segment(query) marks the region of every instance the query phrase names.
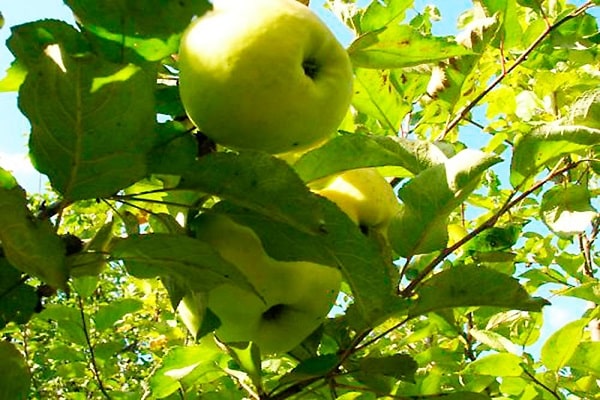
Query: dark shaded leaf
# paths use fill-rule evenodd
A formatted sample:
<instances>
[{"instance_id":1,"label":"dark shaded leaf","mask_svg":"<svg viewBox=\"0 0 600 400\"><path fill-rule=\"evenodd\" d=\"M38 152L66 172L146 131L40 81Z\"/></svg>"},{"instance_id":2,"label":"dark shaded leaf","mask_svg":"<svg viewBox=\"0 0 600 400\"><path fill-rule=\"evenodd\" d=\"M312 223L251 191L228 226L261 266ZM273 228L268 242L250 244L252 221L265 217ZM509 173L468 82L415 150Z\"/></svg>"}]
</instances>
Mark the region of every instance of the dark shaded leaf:
<instances>
[{"instance_id":1,"label":"dark shaded leaf","mask_svg":"<svg viewBox=\"0 0 600 400\"><path fill-rule=\"evenodd\" d=\"M321 355L304 360L288 373L280 378L279 383L285 384L321 377L332 371L337 366L340 361L339 355L331 354L327 354L325 355Z\"/></svg>"},{"instance_id":2,"label":"dark shaded leaf","mask_svg":"<svg viewBox=\"0 0 600 400\"><path fill-rule=\"evenodd\" d=\"M68 275L68 271L65 257L66 251L64 243L56 233L49 221L36 219L28 209L24 190L20 187L9 173L0 168L0 240L5 255L9 263L20 271L38 277L47 283L55 287L64 288Z\"/></svg>"},{"instance_id":3,"label":"dark shaded leaf","mask_svg":"<svg viewBox=\"0 0 600 400\"><path fill-rule=\"evenodd\" d=\"M21 353L16 349L14 345L3 340L0 344L0 360L3 360L0 364L0 399L13 400L24 400L29 398L29 390L31 382L31 374L27 366L26 361Z\"/></svg>"},{"instance_id":4,"label":"dark shaded leaf","mask_svg":"<svg viewBox=\"0 0 600 400\"><path fill-rule=\"evenodd\" d=\"M10 265L4 257L0 257L0 329L4 328L10 321L20 324L24 324L31 318L38 303L38 297L33 287L24 283L22 279L22 274Z\"/></svg>"},{"instance_id":5,"label":"dark shaded leaf","mask_svg":"<svg viewBox=\"0 0 600 400\"><path fill-rule=\"evenodd\" d=\"M302 180L309 182L336 173L355 168L386 166L398 166L403 168L407 171L407 175L415 175L427 168L437 164L445 158L437 147L429 143L389 137L354 134L349 134L336 137L316 149L306 153L293 164L294 168Z\"/></svg>"},{"instance_id":6,"label":"dark shaded leaf","mask_svg":"<svg viewBox=\"0 0 600 400\"><path fill-rule=\"evenodd\" d=\"M121 239L115 240L110 249L111 260L121 260L132 275L141 278L166 277L174 279L177 284L190 290L203 292L208 291L221 284L230 283L253 291L246 278L236 267L226 261L210 246L205 242L185 236L155 233L157 234L135 235Z\"/></svg>"},{"instance_id":7,"label":"dark shaded leaf","mask_svg":"<svg viewBox=\"0 0 600 400\"><path fill-rule=\"evenodd\" d=\"M500 307L510 309L539 312L543 306L550 304L544 299L530 296L517 280L507 275L485 267L465 266L458 266L443 271L426 280L417 292L418 296L409 310L409 315L413 317L433 311L456 307L483 306Z\"/></svg>"}]
</instances>

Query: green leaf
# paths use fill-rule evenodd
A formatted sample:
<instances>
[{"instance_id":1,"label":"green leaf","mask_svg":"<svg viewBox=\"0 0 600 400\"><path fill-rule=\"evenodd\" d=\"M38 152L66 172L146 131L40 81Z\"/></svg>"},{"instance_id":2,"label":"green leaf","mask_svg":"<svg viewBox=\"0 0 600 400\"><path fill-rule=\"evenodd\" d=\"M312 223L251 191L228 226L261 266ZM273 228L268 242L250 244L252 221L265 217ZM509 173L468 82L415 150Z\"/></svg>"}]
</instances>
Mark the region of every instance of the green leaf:
<instances>
[{"instance_id":1,"label":"green leaf","mask_svg":"<svg viewBox=\"0 0 600 400\"><path fill-rule=\"evenodd\" d=\"M219 152L209 154L199 159L181 172L182 176L179 188L188 189L195 189L205 193L209 193L265 215L289 224L308 232L318 232L321 226L323 215L322 207L314 196L287 163L265 153L246 151L238 154Z\"/></svg>"},{"instance_id":2,"label":"green leaf","mask_svg":"<svg viewBox=\"0 0 600 400\"><path fill-rule=\"evenodd\" d=\"M579 96L572 105L569 111L568 121L574 125L581 125L596 129L600 129L600 90L595 89L584 92L580 97Z\"/></svg>"},{"instance_id":3,"label":"green leaf","mask_svg":"<svg viewBox=\"0 0 600 400\"><path fill-rule=\"evenodd\" d=\"M107 53L111 52L121 58L133 58L123 50L136 53L149 61L157 61L177 52L179 43L179 35L187 26L195 14L202 15L209 7L208 0L185 0L174 2L162 0L148 0L141 3L124 0L117 0L105 2L99 2L91 0L65 0L66 4L71 8L84 28L99 38L112 43L102 43L106 48Z\"/></svg>"},{"instance_id":4,"label":"green leaf","mask_svg":"<svg viewBox=\"0 0 600 400\"><path fill-rule=\"evenodd\" d=\"M48 176L53 186L68 200L73 200L109 196L143 177L146 172L146 153L153 144L155 66L141 68L130 64L111 64L91 53L81 41L80 33L65 23L54 21L39 21L14 28L9 44L21 61L26 60L29 72L19 91L19 107L29 120L32 127L29 145L33 164L41 172ZM53 101L45 101L49 96Z\"/></svg>"},{"instance_id":5,"label":"green leaf","mask_svg":"<svg viewBox=\"0 0 600 400\"><path fill-rule=\"evenodd\" d=\"M471 50L443 38L432 36L425 36L409 25L391 25L384 28L368 32L360 36L352 43L348 49L352 62L355 67L378 69L403 68L430 63L435 63L453 57L464 55L473 54Z\"/></svg>"},{"instance_id":6,"label":"green leaf","mask_svg":"<svg viewBox=\"0 0 600 400\"><path fill-rule=\"evenodd\" d=\"M260 351L257 345L251 342L247 343L229 343L227 346L228 353L232 356L233 359L250 378L255 387L260 391L262 391L262 379L261 360Z\"/></svg>"},{"instance_id":7,"label":"green leaf","mask_svg":"<svg viewBox=\"0 0 600 400\"><path fill-rule=\"evenodd\" d=\"M205 382L209 382L225 375L224 369L221 365L224 355L222 351L214 345L213 340L207 340L198 345L194 346L176 347L172 347L162 361L162 365L156 370L150 378L150 388L153 395L157 398L164 398L183 387L183 381L188 377L194 377L197 383Z\"/></svg>"},{"instance_id":8,"label":"green leaf","mask_svg":"<svg viewBox=\"0 0 600 400\"><path fill-rule=\"evenodd\" d=\"M356 70L354 80L354 94L352 100L352 105L358 112L363 113L371 117L377 121L377 125L382 127L385 133L394 134L398 132L405 117L412 109L412 105L406 98L401 91L403 87L397 82L396 73L392 72L385 72L363 68Z\"/></svg>"},{"instance_id":9,"label":"green leaf","mask_svg":"<svg viewBox=\"0 0 600 400\"><path fill-rule=\"evenodd\" d=\"M583 331L588 323L589 319L583 318L569 323L553 333L545 342L541 350L541 362L550 370L557 371L566 365L575 352L580 343L583 336Z\"/></svg>"},{"instance_id":10,"label":"green leaf","mask_svg":"<svg viewBox=\"0 0 600 400\"><path fill-rule=\"evenodd\" d=\"M485 375L497 377L518 377L523 373L523 369L520 364L524 362L519 356L509 353L501 353L497 354L492 354L476 360L468 365L465 369L463 373L470 374Z\"/></svg>"},{"instance_id":11,"label":"green leaf","mask_svg":"<svg viewBox=\"0 0 600 400\"><path fill-rule=\"evenodd\" d=\"M600 282L595 281L586 282L568 289L561 291L561 295L574 297L582 299L587 300L596 304L600 304Z\"/></svg>"},{"instance_id":12,"label":"green leaf","mask_svg":"<svg viewBox=\"0 0 600 400\"><path fill-rule=\"evenodd\" d=\"M17 91L25 79L27 72L26 68L22 64L15 60L8 69L6 75L0 81L0 92L12 92Z\"/></svg>"},{"instance_id":13,"label":"green leaf","mask_svg":"<svg viewBox=\"0 0 600 400\"><path fill-rule=\"evenodd\" d=\"M427 168L438 163L445 158L437 147L428 143L397 138L356 134L349 134L333 138L320 147L306 153L294 163L293 167L303 181L308 182L336 173L351 169L366 167L391 166L398 166L403 168L407 171L407 175L417 174Z\"/></svg>"},{"instance_id":14,"label":"green leaf","mask_svg":"<svg viewBox=\"0 0 600 400\"><path fill-rule=\"evenodd\" d=\"M598 214L591 204L591 196L587 186L579 185L570 185L568 186L555 186L544 193L541 204L540 211L541 217L544 223L555 233L559 236L565 238L569 238L584 231L588 227L590 227Z\"/></svg>"},{"instance_id":15,"label":"green leaf","mask_svg":"<svg viewBox=\"0 0 600 400\"><path fill-rule=\"evenodd\" d=\"M291 371L280 378L279 383L282 384L287 384L307 380L324 376L330 372L339 364L340 360L339 356L332 354L325 354L303 360Z\"/></svg>"},{"instance_id":16,"label":"green leaf","mask_svg":"<svg viewBox=\"0 0 600 400\"><path fill-rule=\"evenodd\" d=\"M435 311L456 307L485 306L500 307L509 309L539 312L543 306L549 304L545 299L530 296L517 280L503 273L485 267L465 266L467 265L444 270L425 281L417 292L418 296L409 310L409 315L413 317Z\"/></svg>"},{"instance_id":17,"label":"green leaf","mask_svg":"<svg viewBox=\"0 0 600 400\"><path fill-rule=\"evenodd\" d=\"M253 290L246 278L236 267L226 261L210 246L206 243L186 236L156 233L158 234L133 235L126 238L116 240L110 248L111 260L121 260L129 272L138 278L169 277L183 287L196 291L208 291L221 284L228 283Z\"/></svg>"},{"instance_id":18,"label":"green leaf","mask_svg":"<svg viewBox=\"0 0 600 400\"><path fill-rule=\"evenodd\" d=\"M399 190L398 195L404 204L400 212L390 223L388 235L392 247L400 256L407 257L411 255L427 253L445 248L448 239L447 226L447 220L450 213L463 202L466 198L476 187L483 172L490 167L500 161L499 157L478 151L468 149L460 152L442 164L436 165L422 172Z\"/></svg>"},{"instance_id":19,"label":"green leaf","mask_svg":"<svg viewBox=\"0 0 600 400\"><path fill-rule=\"evenodd\" d=\"M415 374L418 368L418 364L413 358L408 355L402 354L395 354L395 355L379 357L368 357L362 358L359 362L359 368L366 373L386 376L394 378L398 380L415 383Z\"/></svg>"},{"instance_id":20,"label":"green leaf","mask_svg":"<svg viewBox=\"0 0 600 400\"><path fill-rule=\"evenodd\" d=\"M29 398L29 391L31 383L31 374L27 366L26 361L23 356L14 345L3 340L0 344L0 358L2 361L0 364L0 399L5 400L24 400Z\"/></svg>"},{"instance_id":21,"label":"green leaf","mask_svg":"<svg viewBox=\"0 0 600 400\"><path fill-rule=\"evenodd\" d=\"M97 277L105 268L107 264L107 259L106 252L113 235L112 231L114 223L111 219L111 221L103 225L96 233L84 246L83 251L67 257L67 262L71 276L76 278L83 277Z\"/></svg>"},{"instance_id":22,"label":"green leaf","mask_svg":"<svg viewBox=\"0 0 600 400\"><path fill-rule=\"evenodd\" d=\"M387 0L384 2L375 1L371 2L361 16L360 21L360 32L363 33L379 29L388 26L392 24L401 22L405 17L406 12L413 4L413 0Z\"/></svg>"},{"instance_id":23,"label":"green leaf","mask_svg":"<svg viewBox=\"0 0 600 400\"><path fill-rule=\"evenodd\" d=\"M576 348L567 364L569 367L577 369L596 376L600 375L600 342L581 342Z\"/></svg>"},{"instance_id":24,"label":"green leaf","mask_svg":"<svg viewBox=\"0 0 600 400\"><path fill-rule=\"evenodd\" d=\"M33 287L24 283L22 279L22 274L10 265L4 257L0 257L0 329L4 328L8 323L12 321L18 324L24 324L29 321L34 312L38 303L38 297Z\"/></svg>"},{"instance_id":25,"label":"green leaf","mask_svg":"<svg viewBox=\"0 0 600 400\"><path fill-rule=\"evenodd\" d=\"M99 308L94 316L95 326L98 331L102 331L111 327L128 314L134 313L143 307L143 302L137 299L127 298L110 302L110 303Z\"/></svg>"},{"instance_id":26,"label":"green leaf","mask_svg":"<svg viewBox=\"0 0 600 400\"><path fill-rule=\"evenodd\" d=\"M9 263L22 272L38 277L50 285L60 288L64 287L68 276L68 272L65 260L65 248L63 242L55 232L49 221L36 219L28 209L24 190L19 186L9 173L0 168L0 241L6 257Z\"/></svg>"},{"instance_id":27,"label":"green leaf","mask_svg":"<svg viewBox=\"0 0 600 400\"><path fill-rule=\"evenodd\" d=\"M552 167L551 163L563 156L589 149L600 143L600 130L583 126L548 124L538 128L526 135L519 137L515 143L511 167L510 180L513 187L522 186L534 178L537 173L544 167Z\"/></svg>"},{"instance_id":28,"label":"green leaf","mask_svg":"<svg viewBox=\"0 0 600 400\"><path fill-rule=\"evenodd\" d=\"M51 320L56 322L59 329L65 340L81 346L87 347L88 345L83 325L82 316L80 310L65 305L53 304L48 304L43 311L35 316L38 318L45 321ZM88 320L85 324L89 327Z\"/></svg>"}]
</instances>

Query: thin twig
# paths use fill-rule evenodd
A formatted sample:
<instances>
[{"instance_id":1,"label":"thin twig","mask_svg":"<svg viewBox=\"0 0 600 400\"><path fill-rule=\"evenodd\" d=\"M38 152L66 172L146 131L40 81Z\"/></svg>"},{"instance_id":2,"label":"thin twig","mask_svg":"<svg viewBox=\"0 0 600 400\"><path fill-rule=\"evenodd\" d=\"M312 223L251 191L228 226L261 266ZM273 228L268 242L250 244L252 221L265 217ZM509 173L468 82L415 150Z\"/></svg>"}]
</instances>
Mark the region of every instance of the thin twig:
<instances>
[{"instance_id":1,"label":"thin twig","mask_svg":"<svg viewBox=\"0 0 600 400\"><path fill-rule=\"evenodd\" d=\"M545 384L539 380L532 374L528 371L524 369L523 368L524 373L535 383L544 389L552 395L552 396L558 400L562 400L560 396L553 390Z\"/></svg>"},{"instance_id":2,"label":"thin twig","mask_svg":"<svg viewBox=\"0 0 600 400\"><path fill-rule=\"evenodd\" d=\"M585 3L569 14L558 21L553 25L547 27L513 63L513 64L504 71L495 79L478 95L463 108L455 117L452 121L447 124L443 132L436 140L443 140L446 135L459 124L480 101L486 96L509 74L516 68L525 61L528 57L550 33L566 22L577 17L588 9L594 6L594 2L590 0Z\"/></svg>"},{"instance_id":3,"label":"thin twig","mask_svg":"<svg viewBox=\"0 0 600 400\"><path fill-rule=\"evenodd\" d=\"M86 321L83 301L82 297L78 295L78 302L80 314L82 322L82 327L88 348L90 357L90 365L94 376L97 382L99 389L103 395L106 399L110 400L111 398L105 388L99 372L99 369L96 361L94 349L91 340L88 327Z\"/></svg>"}]
</instances>

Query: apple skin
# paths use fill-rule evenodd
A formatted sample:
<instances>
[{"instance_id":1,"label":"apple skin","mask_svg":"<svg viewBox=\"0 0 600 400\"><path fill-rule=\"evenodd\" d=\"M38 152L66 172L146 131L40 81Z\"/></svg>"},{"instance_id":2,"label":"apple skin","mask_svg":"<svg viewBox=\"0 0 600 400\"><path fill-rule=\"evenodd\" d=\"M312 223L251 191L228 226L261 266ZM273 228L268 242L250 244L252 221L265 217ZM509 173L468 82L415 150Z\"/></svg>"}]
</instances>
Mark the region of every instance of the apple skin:
<instances>
[{"instance_id":1,"label":"apple skin","mask_svg":"<svg viewBox=\"0 0 600 400\"><path fill-rule=\"evenodd\" d=\"M331 177L327 177L309 184L310 188L316 193L327 198L335 203L358 225L362 228L376 229L385 235L390 221L400 210L400 204L391 186L375 168L361 168L346 171Z\"/></svg>"},{"instance_id":2,"label":"apple skin","mask_svg":"<svg viewBox=\"0 0 600 400\"><path fill-rule=\"evenodd\" d=\"M213 0L213 9L191 23L182 38L179 54L179 79L180 97L189 117L202 132L217 143L231 148L259 150L274 154L304 149L329 138L336 130L348 110L352 95L353 72L348 54L324 23L306 6L295 0Z\"/></svg>"},{"instance_id":3,"label":"apple skin","mask_svg":"<svg viewBox=\"0 0 600 400\"><path fill-rule=\"evenodd\" d=\"M251 341L258 345L263 354L277 353L290 351L304 340L323 322L336 299L341 285L341 274L338 269L314 263L302 261L280 261L272 259L264 250L258 236L249 228L236 223L224 215L209 213L203 213L194 222L196 237L212 245L221 256L242 271L260 296L252 292L230 284L221 285L208 293L208 307L221 320L221 325L216 331L217 338L224 342L239 342Z\"/></svg>"}]
</instances>

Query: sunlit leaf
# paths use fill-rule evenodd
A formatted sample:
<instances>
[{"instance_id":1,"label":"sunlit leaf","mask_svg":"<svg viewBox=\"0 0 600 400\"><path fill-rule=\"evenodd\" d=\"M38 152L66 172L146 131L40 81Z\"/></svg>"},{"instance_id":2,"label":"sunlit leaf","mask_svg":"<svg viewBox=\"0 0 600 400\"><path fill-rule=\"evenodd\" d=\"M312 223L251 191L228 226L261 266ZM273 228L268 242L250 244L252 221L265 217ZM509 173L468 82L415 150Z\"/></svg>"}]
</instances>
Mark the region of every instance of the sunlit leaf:
<instances>
[{"instance_id":1,"label":"sunlit leaf","mask_svg":"<svg viewBox=\"0 0 600 400\"><path fill-rule=\"evenodd\" d=\"M218 364L224 357L224 353L213 344L210 339L200 345L180 347L172 347L168 353L163 359L162 364L152 375L150 379L150 387L153 394L156 398L165 398L179 389L183 386L182 380L191 375L201 381L208 382L217 378L225 375L223 368Z\"/></svg>"},{"instance_id":2,"label":"sunlit leaf","mask_svg":"<svg viewBox=\"0 0 600 400\"><path fill-rule=\"evenodd\" d=\"M404 19L405 13L413 4L413 0L388 0L384 2L372 1L361 16L360 21L360 29L363 33L375 30L400 22Z\"/></svg>"},{"instance_id":3,"label":"sunlit leaf","mask_svg":"<svg viewBox=\"0 0 600 400\"><path fill-rule=\"evenodd\" d=\"M590 199L591 197L587 187L580 185L571 185L566 187L562 186L555 186L544 193L540 209L541 218L550 229L559 236L567 238L582 232L591 225L598 214L591 204Z\"/></svg>"},{"instance_id":4,"label":"sunlit leaf","mask_svg":"<svg viewBox=\"0 0 600 400\"><path fill-rule=\"evenodd\" d=\"M432 36L424 36L409 25L391 25L384 28L368 32L358 37L350 46L348 50L353 63L356 67L369 68L402 68L429 63L433 63L461 55L473 54L471 50L443 38Z\"/></svg>"},{"instance_id":5,"label":"sunlit leaf","mask_svg":"<svg viewBox=\"0 0 600 400\"><path fill-rule=\"evenodd\" d=\"M142 308L143 304L141 300L128 298L130 299L123 299L112 302L104 306L100 307L94 316L95 326L97 330L101 331L109 328L128 314L134 313Z\"/></svg>"},{"instance_id":6,"label":"sunlit leaf","mask_svg":"<svg viewBox=\"0 0 600 400\"><path fill-rule=\"evenodd\" d=\"M7 70L5 75L0 81L0 92L12 92L17 91L25 79L26 74L27 72L23 65L16 61L11 64L11 65Z\"/></svg>"},{"instance_id":7,"label":"sunlit leaf","mask_svg":"<svg viewBox=\"0 0 600 400\"><path fill-rule=\"evenodd\" d=\"M569 121L574 125L580 125L587 126L591 128L600 129L600 90L594 89L583 93L571 106L569 116Z\"/></svg>"},{"instance_id":8,"label":"sunlit leaf","mask_svg":"<svg viewBox=\"0 0 600 400\"><path fill-rule=\"evenodd\" d=\"M560 293L565 296L570 296L582 299L587 300L596 304L600 303L600 282L595 281L585 282L580 285L566 289Z\"/></svg>"},{"instance_id":9,"label":"sunlit leaf","mask_svg":"<svg viewBox=\"0 0 600 400\"><path fill-rule=\"evenodd\" d=\"M569 360L567 364L570 367L595 375L600 375L600 342L580 342Z\"/></svg>"},{"instance_id":10,"label":"sunlit leaf","mask_svg":"<svg viewBox=\"0 0 600 400\"><path fill-rule=\"evenodd\" d=\"M190 22L195 13L200 15L210 7L206 0L187 0L172 2L161 0L153 0L140 3L123 0L100 2L85 0L68 0L64 2L73 10L82 25L90 32L109 43L102 43L107 47L106 51L123 57L123 48L136 53L150 61L156 61L177 52L179 41L179 35Z\"/></svg>"},{"instance_id":11,"label":"sunlit leaf","mask_svg":"<svg viewBox=\"0 0 600 400\"><path fill-rule=\"evenodd\" d=\"M514 152L511 165L510 182L515 187L521 186L532 179L545 167L553 167L552 163L562 156L588 149L600 143L600 130L581 126L545 125L528 134L520 137L515 143Z\"/></svg>"},{"instance_id":12,"label":"sunlit leaf","mask_svg":"<svg viewBox=\"0 0 600 400\"><path fill-rule=\"evenodd\" d=\"M464 372L467 373L471 373L481 375L488 375L496 377L506 377L510 376L517 377L523 373L523 369L520 364L524 361L519 356L509 353L500 353L498 354L492 354L476 360L468 365Z\"/></svg>"},{"instance_id":13,"label":"sunlit leaf","mask_svg":"<svg viewBox=\"0 0 600 400\"><path fill-rule=\"evenodd\" d=\"M567 324L552 334L545 342L541 350L541 362L550 370L557 371L561 368L566 365L577 349L583 336L583 331L589 321L586 319L578 319Z\"/></svg>"}]
</instances>

